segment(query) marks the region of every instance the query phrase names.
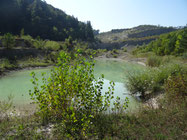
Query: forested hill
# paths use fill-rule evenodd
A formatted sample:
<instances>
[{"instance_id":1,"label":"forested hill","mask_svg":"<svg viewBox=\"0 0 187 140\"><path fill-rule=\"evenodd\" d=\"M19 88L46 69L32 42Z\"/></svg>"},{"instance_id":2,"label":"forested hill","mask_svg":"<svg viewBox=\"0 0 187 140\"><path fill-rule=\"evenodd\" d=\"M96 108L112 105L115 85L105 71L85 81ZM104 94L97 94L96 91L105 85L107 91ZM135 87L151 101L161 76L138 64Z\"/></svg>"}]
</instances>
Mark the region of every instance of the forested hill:
<instances>
[{"instance_id":1,"label":"forested hill","mask_svg":"<svg viewBox=\"0 0 187 140\"><path fill-rule=\"evenodd\" d=\"M141 52L143 53L151 51L158 55L162 55L160 56L167 55L182 55L187 52L187 26L186 28L176 31L161 35L159 37L157 40L151 42L147 45L145 45L134 50L134 52Z\"/></svg>"},{"instance_id":2,"label":"forested hill","mask_svg":"<svg viewBox=\"0 0 187 140\"><path fill-rule=\"evenodd\" d=\"M46 39L61 41L70 36L74 39L87 40L93 40L94 38L92 27L90 22L85 23L83 22L78 21L78 19L68 15L64 12L48 4L44 1L38 0L0 0L0 33L3 34L8 32L12 33L16 35L20 34L21 29L24 29L25 34L28 34L34 37L40 36L41 38Z\"/></svg>"}]
</instances>

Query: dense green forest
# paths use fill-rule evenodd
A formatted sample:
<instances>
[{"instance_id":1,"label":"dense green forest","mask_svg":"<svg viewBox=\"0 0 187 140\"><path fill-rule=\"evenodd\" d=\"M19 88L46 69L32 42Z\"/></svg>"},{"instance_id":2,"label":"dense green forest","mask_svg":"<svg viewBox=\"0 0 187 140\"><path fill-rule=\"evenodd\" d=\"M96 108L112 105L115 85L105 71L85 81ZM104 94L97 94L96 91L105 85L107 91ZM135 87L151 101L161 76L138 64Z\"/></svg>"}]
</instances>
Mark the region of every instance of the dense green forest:
<instances>
[{"instance_id":1,"label":"dense green forest","mask_svg":"<svg viewBox=\"0 0 187 140\"><path fill-rule=\"evenodd\" d=\"M147 52L152 51L158 55L180 55L187 51L187 28L183 28L185 29L180 30L165 34L161 35L157 40L151 42L147 45L144 45L144 46L137 49L136 51L145 52Z\"/></svg>"},{"instance_id":2,"label":"dense green forest","mask_svg":"<svg viewBox=\"0 0 187 140\"><path fill-rule=\"evenodd\" d=\"M91 41L94 39L93 30L90 22L89 21L85 23L83 22L78 21L78 19L72 16L67 15L66 13L59 9L55 8L44 1L38 0L1 0L0 3L0 31L1 35L6 33L9 32L15 35L18 35L23 28L25 33L35 37L39 36L43 39L48 39L53 40L60 41L64 40L70 36L74 39L84 40L88 40Z\"/></svg>"}]
</instances>

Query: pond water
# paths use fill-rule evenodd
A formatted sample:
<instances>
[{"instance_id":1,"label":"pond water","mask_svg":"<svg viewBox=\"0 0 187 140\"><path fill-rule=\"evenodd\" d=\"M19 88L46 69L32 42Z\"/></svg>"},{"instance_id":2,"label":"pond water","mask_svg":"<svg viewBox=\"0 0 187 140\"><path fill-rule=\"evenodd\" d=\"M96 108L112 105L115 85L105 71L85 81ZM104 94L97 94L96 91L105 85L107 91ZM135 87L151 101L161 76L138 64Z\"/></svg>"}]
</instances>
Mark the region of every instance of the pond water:
<instances>
[{"instance_id":1,"label":"pond water","mask_svg":"<svg viewBox=\"0 0 187 140\"><path fill-rule=\"evenodd\" d=\"M108 90L109 83L111 80L115 82L115 88L114 95L115 97L119 96L122 99L126 99L124 98L129 97L130 101L130 108L133 108L138 105L138 103L134 98L129 95L129 93L125 87L125 82L127 81L126 77L129 71L140 70L144 69L144 67L140 65L136 64L128 63L122 61L102 60L97 60L96 63L94 73L96 78L97 77L101 76L101 73L105 75L103 92ZM13 97L14 104L18 106L22 106L27 104L31 102L29 92L29 90L33 88L33 84L32 86L30 79L31 79L30 73L34 71L39 79L42 79L41 72L46 72L47 73L46 77L50 72L50 68L40 68L42 69L25 70L13 72L4 77L0 78L0 100L6 100L9 95L12 95Z\"/></svg>"}]
</instances>

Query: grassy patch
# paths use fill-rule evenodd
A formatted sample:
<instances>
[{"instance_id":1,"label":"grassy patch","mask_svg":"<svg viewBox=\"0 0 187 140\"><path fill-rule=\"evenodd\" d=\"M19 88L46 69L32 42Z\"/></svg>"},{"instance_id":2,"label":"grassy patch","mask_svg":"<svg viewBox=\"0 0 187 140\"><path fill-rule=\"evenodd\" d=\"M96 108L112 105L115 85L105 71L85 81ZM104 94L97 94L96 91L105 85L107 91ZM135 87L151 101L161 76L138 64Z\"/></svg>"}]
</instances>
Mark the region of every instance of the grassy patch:
<instances>
[{"instance_id":1,"label":"grassy patch","mask_svg":"<svg viewBox=\"0 0 187 140\"><path fill-rule=\"evenodd\" d=\"M20 60L16 63L20 66L19 67L23 68L27 67L42 66L47 66L51 64L52 64L52 62L48 60L44 59L36 58L29 58L24 60Z\"/></svg>"},{"instance_id":2,"label":"grassy patch","mask_svg":"<svg viewBox=\"0 0 187 140\"><path fill-rule=\"evenodd\" d=\"M159 108L155 109L147 108L143 108L138 112L131 114L126 114L118 112L119 113L114 113L110 114L102 113L97 114L94 119L94 124L89 131L89 135L83 138L86 139L143 139L147 140L154 139L176 139L185 140L187 137L186 131L187 121L187 109L186 111L187 103L187 99L180 100L180 102L175 102L169 103L165 98L160 101ZM42 120L40 116L36 115L31 115L23 117L14 116L10 116L2 119L0 119L0 138L13 139L65 139L66 137L65 133L66 129L62 128L60 121L54 121L50 123L43 126L42 124ZM80 135L71 138L83 139Z\"/></svg>"},{"instance_id":3,"label":"grassy patch","mask_svg":"<svg viewBox=\"0 0 187 140\"><path fill-rule=\"evenodd\" d=\"M108 115L108 114L101 115L98 124L95 129L98 130L99 135L98 135L100 139L184 139L187 137L185 133L186 129L186 123L187 125L186 118L187 112L185 109L185 103L187 102L181 102L182 105L174 104L169 107L167 105L163 105L159 107L160 108L154 110L152 109L143 109L139 112L135 114L130 115L126 115L118 114L117 115L113 114Z\"/></svg>"},{"instance_id":4,"label":"grassy patch","mask_svg":"<svg viewBox=\"0 0 187 140\"><path fill-rule=\"evenodd\" d=\"M160 66L162 61L160 57L158 56L149 56L147 59L147 65L151 67L159 67Z\"/></svg>"}]
</instances>

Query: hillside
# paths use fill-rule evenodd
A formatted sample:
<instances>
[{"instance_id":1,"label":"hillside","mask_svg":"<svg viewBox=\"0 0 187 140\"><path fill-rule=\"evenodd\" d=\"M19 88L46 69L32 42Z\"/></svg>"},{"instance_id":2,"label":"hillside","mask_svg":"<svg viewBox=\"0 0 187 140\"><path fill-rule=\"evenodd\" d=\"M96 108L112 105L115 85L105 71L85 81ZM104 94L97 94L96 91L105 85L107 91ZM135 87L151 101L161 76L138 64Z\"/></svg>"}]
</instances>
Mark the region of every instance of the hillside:
<instances>
[{"instance_id":1,"label":"hillside","mask_svg":"<svg viewBox=\"0 0 187 140\"><path fill-rule=\"evenodd\" d=\"M164 55L177 55L175 56L182 55L187 51L187 28L185 28L180 30L179 30L165 34L158 36L160 37L156 40L152 41L148 44L138 48L135 50L134 51L135 53L139 52L142 53L153 52L157 55L163 56Z\"/></svg>"},{"instance_id":2,"label":"hillside","mask_svg":"<svg viewBox=\"0 0 187 140\"><path fill-rule=\"evenodd\" d=\"M90 22L85 23L83 22L78 21L78 19L72 16L67 15L66 13L48 4L44 1L38 0L1 0L0 3L0 34L2 35L8 32L9 32L15 35L19 35L22 28L23 29L24 29L25 34L28 34L34 37L40 36L43 39L47 39L59 41L63 41L64 40L70 36L74 39L87 40L93 40L94 38L92 27Z\"/></svg>"},{"instance_id":3,"label":"hillside","mask_svg":"<svg viewBox=\"0 0 187 140\"><path fill-rule=\"evenodd\" d=\"M134 46L138 45L147 44L153 40L157 39L161 34L168 33L177 30L176 28L170 27L165 27L150 25L141 25L133 28L123 29L114 29L108 32L100 33L100 34L96 36L102 43L104 47L105 48L109 49L114 48L118 48L116 49L126 46Z\"/></svg>"}]
</instances>

